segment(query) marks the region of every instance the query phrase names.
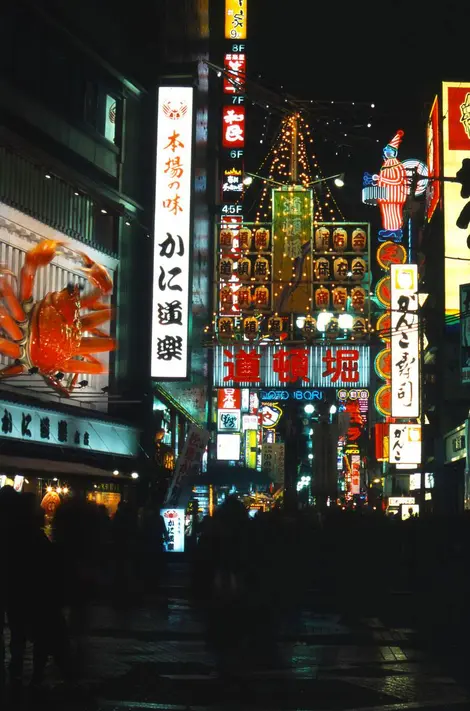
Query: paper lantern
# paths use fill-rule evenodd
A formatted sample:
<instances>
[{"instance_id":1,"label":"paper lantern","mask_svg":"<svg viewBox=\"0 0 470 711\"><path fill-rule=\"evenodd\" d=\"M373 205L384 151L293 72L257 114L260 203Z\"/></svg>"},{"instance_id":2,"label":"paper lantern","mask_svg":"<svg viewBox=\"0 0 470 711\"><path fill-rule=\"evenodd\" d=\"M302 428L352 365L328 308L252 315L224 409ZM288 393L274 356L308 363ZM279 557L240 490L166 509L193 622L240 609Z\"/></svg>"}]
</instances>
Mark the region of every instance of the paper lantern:
<instances>
[{"instance_id":1,"label":"paper lantern","mask_svg":"<svg viewBox=\"0 0 470 711\"><path fill-rule=\"evenodd\" d=\"M326 332L327 337L332 338L336 338L339 332L339 323L337 318L333 317L329 321L327 325Z\"/></svg>"},{"instance_id":2,"label":"paper lantern","mask_svg":"<svg viewBox=\"0 0 470 711\"><path fill-rule=\"evenodd\" d=\"M220 245L221 247L230 248L233 246L233 242L234 236L232 231L227 229L224 229L220 231Z\"/></svg>"},{"instance_id":3,"label":"paper lantern","mask_svg":"<svg viewBox=\"0 0 470 711\"><path fill-rule=\"evenodd\" d=\"M352 330L357 338L361 338L367 334L367 329L366 320L361 317L354 317Z\"/></svg>"},{"instance_id":4,"label":"paper lantern","mask_svg":"<svg viewBox=\"0 0 470 711\"><path fill-rule=\"evenodd\" d=\"M254 297L254 301L257 308L262 309L270 309L270 294L268 289L264 286L260 286L255 289Z\"/></svg>"},{"instance_id":5,"label":"paper lantern","mask_svg":"<svg viewBox=\"0 0 470 711\"><path fill-rule=\"evenodd\" d=\"M250 316L243 320L243 330L244 334L248 339L253 340L258 337L259 329L259 325L258 321L254 316Z\"/></svg>"},{"instance_id":6,"label":"paper lantern","mask_svg":"<svg viewBox=\"0 0 470 711\"><path fill-rule=\"evenodd\" d=\"M237 266L237 274L239 279L243 281L249 280L251 276L251 260L245 257L238 261Z\"/></svg>"},{"instance_id":7,"label":"paper lantern","mask_svg":"<svg viewBox=\"0 0 470 711\"><path fill-rule=\"evenodd\" d=\"M262 228L258 228L255 233L255 248L260 251L265 251L269 249L270 237L270 233L268 229Z\"/></svg>"},{"instance_id":8,"label":"paper lantern","mask_svg":"<svg viewBox=\"0 0 470 711\"><path fill-rule=\"evenodd\" d=\"M343 228L336 228L333 232L333 249L336 251L344 251L347 246L347 231Z\"/></svg>"},{"instance_id":9,"label":"paper lantern","mask_svg":"<svg viewBox=\"0 0 470 711\"><path fill-rule=\"evenodd\" d=\"M239 249L250 249L252 242L252 234L251 229L245 227L240 229L238 234L239 242Z\"/></svg>"},{"instance_id":10,"label":"paper lantern","mask_svg":"<svg viewBox=\"0 0 470 711\"><path fill-rule=\"evenodd\" d=\"M308 340L314 337L317 333L317 324L316 319L309 315L304 318L305 319L302 331L304 338Z\"/></svg>"},{"instance_id":11,"label":"paper lantern","mask_svg":"<svg viewBox=\"0 0 470 711\"><path fill-rule=\"evenodd\" d=\"M351 300L352 308L356 311L362 311L365 306L366 297L366 293L364 289L360 287L353 287L351 290Z\"/></svg>"},{"instance_id":12,"label":"paper lantern","mask_svg":"<svg viewBox=\"0 0 470 711\"><path fill-rule=\"evenodd\" d=\"M340 257L335 259L333 265L333 271L335 280L341 281L346 279L348 274L349 268L348 261L344 257Z\"/></svg>"},{"instance_id":13,"label":"paper lantern","mask_svg":"<svg viewBox=\"0 0 470 711\"><path fill-rule=\"evenodd\" d=\"M269 319L268 326L269 333L275 336L279 336L283 330L284 321L282 317L275 316Z\"/></svg>"},{"instance_id":14,"label":"paper lantern","mask_svg":"<svg viewBox=\"0 0 470 711\"><path fill-rule=\"evenodd\" d=\"M254 276L256 281L263 280L267 280L269 277L270 271L269 267L269 263L267 259L263 257L258 257L255 262L254 267Z\"/></svg>"},{"instance_id":15,"label":"paper lantern","mask_svg":"<svg viewBox=\"0 0 470 711\"><path fill-rule=\"evenodd\" d=\"M252 302L251 291L249 287L242 286L237 292L238 301L238 305L240 309L244 310L250 307Z\"/></svg>"},{"instance_id":16,"label":"paper lantern","mask_svg":"<svg viewBox=\"0 0 470 711\"><path fill-rule=\"evenodd\" d=\"M346 287L335 287L332 292L333 304L333 308L336 310L345 310L347 303L347 297L348 295Z\"/></svg>"},{"instance_id":17,"label":"paper lantern","mask_svg":"<svg viewBox=\"0 0 470 711\"><path fill-rule=\"evenodd\" d=\"M358 257L353 259L351 266L352 278L355 281L362 281L366 272L367 266L363 258Z\"/></svg>"},{"instance_id":18,"label":"paper lantern","mask_svg":"<svg viewBox=\"0 0 470 711\"><path fill-rule=\"evenodd\" d=\"M361 252L365 251L367 243L367 236L366 232L362 229L359 228L354 230L352 234L352 238L351 242L353 251L357 252Z\"/></svg>"},{"instance_id":19,"label":"paper lantern","mask_svg":"<svg viewBox=\"0 0 470 711\"><path fill-rule=\"evenodd\" d=\"M220 291L220 301L222 310L231 310L233 306L233 293L231 287L223 287Z\"/></svg>"},{"instance_id":20,"label":"paper lantern","mask_svg":"<svg viewBox=\"0 0 470 711\"><path fill-rule=\"evenodd\" d=\"M315 232L315 247L316 251L328 251L330 244L330 232L327 228L323 227L319 227Z\"/></svg>"},{"instance_id":21,"label":"paper lantern","mask_svg":"<svg viewBox=\"0 0 470 711\"><path fill-rule=\"evenodd\" d=\"M227 317L220 317L217 322L218 338L222 341L227 340L227 341L231 340L234 330L234 322L233 318Z\"/></svg>"},{"instance_id":22,"label":"paper lantern","mask_svg":"<svg viewBox=\"0 0 470 711\"><path fill-rule=\"evenodd\" d=\"M233 274L233 260L230 258L221 258L219 265L219 274L221 278L225 279L229 279Z\"/></svg>"},{"instance_id":23,"label":"paper lantern","mask_svg":"<svg viewBox=\"0 0 470 711\"><path fill-rule=\"evenodd\" d=\"M315 305L317 309L321 309L328 308L330 303L330 294L329 290L324 287L321 287L315 290Z\"/></svg>"},{"instance_id":24,"label":"paper lantern","mask_svg":"<svg viewBox=\"0 0 470 711\"><path fill-rule=\"evenodd\" d=\"M328 280L330 276L330 265L328 259L321 257L315 261L314 268L314 275L315 279L320 281L323 280Z\"/></svg>"}]
</instances>

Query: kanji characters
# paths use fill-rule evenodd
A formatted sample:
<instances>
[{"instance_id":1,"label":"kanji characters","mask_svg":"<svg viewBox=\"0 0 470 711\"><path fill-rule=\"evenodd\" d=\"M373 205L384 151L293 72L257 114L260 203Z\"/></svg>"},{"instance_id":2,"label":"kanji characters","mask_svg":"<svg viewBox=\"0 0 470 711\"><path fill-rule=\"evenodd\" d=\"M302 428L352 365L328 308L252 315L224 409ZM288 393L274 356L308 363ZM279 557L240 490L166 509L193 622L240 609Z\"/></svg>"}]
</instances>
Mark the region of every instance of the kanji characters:
<instances>
[{"instance_id":1,"label":"kanji characters","mask_svg":"<svg viewBox=\"0 0 470 711\"><path fill-rule=\"evenodd\" d=\"M168 211L175 215L179 212L183 212L183 209L180 204L181 196L177 194L173 196L165 199L162 202L164 208L170 210Z\"/></svg>"},{"instance_id":2,"label":"kanji characters","mask_svg":"<svg viewBox=\"0 0 470 711\"><path fill-rule=\"evenodd\" d=\"M328 348L326 354L322 360L326 365L326 369L322 374L323 378L331 375L331 382L336 383L339 379L344 383L357 383L359 380L359 351L356 349L348 349L338 348L336 354L332 354L332 349Z\"/></svg>"},{"instance_id":3,"label":"kanji characters","mask_svg":"<svg viewBox=\"0 0 470 711\"><path fill-rule=\"evenodd\" d=\"M247 351L240 349L233 354L228 350L224 350L224 355L230 360L224 361L224 366L227 367L228 373L224 378L224 382L232 381L240 383L247 382L255 383L260 381L260 366L261 354L257 353L256 350Z\"/></svg>"},{"instance_id":4,"label":"kanji characters","mask_svg":"<svg viewBox=\"0 0 470 711\"><path fill-rule=\"evenodd\" d=\"M160 291L164 291L168 287L169 290L173 290L182 291L182 287L178 284L172 284L173 280L182 273L182 269L179 267L175 267L167 271L171 276L167 283L166 280L166 273L164 269L160 265L160 274L158 280L158 284Z\"/></svg>"},{"instance_id":5,"label":"kanji characters","mask_svg":"<svg viewBox=\"0 0 470 711\"><path fill-rule=\"evenodd\" d=\"M181 336L173 336L167 335L163 338L157 338L157 359L168 361L175 359L180 361L182 357L182 350L183 344Z\"/></svg>"},{"instance_id":6,"label":"kanji characters","mask_svg":"<svg viewBox=\"0 0 470 711\"><path fill-rule=\"evenodd\" d=\"M309 382L308 372L309 362L307 349L293 349L289 351L282 349L273 355L273 371L279 374L279 379L281 383L293 382L301 378L305 382Z\"/></svg>"},{"instance_id":7,"label":"kanji characters","mask_svg":"<svg viewBox=\"0 0 470 711\"><path fill-rule=\"evenodd\" d=\"M170 158L166 161L165 166L166 166L164 172L169 173L169 177L179 179L183 176L184 171L183 167L181 163L181 156L175 156L174 158Z\"/></svg>"},{"instance_id":8,"label":"kanji characters","mask_svg":"<svg viewBox=\"0 0 470 711\"><path fill-rule=\"evenodd\" d=\"M178 149L176 148L184 148L184 144L179 140L180 136L180 134L175 131L174 130L172 135L168 137L168 139L169 143L165 146L164 150L170 149L173 153Z\"/></svg>"},{"instance_id":9,"label":"kanji characters","mask_svg":"<svg viewBox=\"0 0 470 711\"><path fill-rule=\"evenodd\" d=\"M157 307L158 313L158 321L160 325L182 325L182 303L178 300L174 300L170 302L166 302L163 304L159 303Z\"/></svg>"}]
</instances>

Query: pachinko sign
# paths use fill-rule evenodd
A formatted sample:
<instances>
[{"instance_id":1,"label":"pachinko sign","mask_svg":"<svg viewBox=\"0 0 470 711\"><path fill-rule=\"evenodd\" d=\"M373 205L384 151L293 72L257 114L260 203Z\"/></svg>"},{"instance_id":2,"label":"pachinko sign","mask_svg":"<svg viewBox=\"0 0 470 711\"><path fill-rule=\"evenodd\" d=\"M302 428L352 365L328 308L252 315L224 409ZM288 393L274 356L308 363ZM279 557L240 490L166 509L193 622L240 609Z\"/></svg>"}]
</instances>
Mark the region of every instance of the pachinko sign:
<instances>
[{"instance_id":1,"label":"pachinko sign","mask_svg":"<svg viewBox=\"0 0 470 711\"><path fill-rule=\"evenodd\" d=\"M154 247L151 371L152 378L167 380L186 379L188 370L189 304L190 276L189 272L192 169L193 97L193 89L189 87L160 87L158 97Z\"/></svg>"},{"instance_id":2,"label":"pachinko sign","mask_svg":"<svg viewBox=\"0 0 470 711\"><path fill-rule=\"evenodd\" d=\"M420 413L420 378L419 345L418 286L418 278L417 265L407 264L400 265L392 264L391 269L391 416L397 418L418 418Z\"/></svg>"}]
</instances>

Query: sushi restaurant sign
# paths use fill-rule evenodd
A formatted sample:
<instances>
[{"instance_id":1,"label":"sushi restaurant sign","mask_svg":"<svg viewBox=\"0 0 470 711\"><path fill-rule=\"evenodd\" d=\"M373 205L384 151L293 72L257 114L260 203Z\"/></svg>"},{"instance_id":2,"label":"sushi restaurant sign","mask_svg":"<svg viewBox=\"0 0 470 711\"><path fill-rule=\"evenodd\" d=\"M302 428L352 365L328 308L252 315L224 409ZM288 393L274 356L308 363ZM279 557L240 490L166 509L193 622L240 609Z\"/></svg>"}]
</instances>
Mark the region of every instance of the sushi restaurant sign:
<instances>
[{"instance_id":1,"label":"sushi restaurant sign","mask_svg":"<svg viewBox=\"0 0 470 711\"><path fill-rule=\"evenodd\" d=\"M31 442L83 450L128 456L134 456L138 453L139 439L139 433L137 429L118 423L85 418L34 406L14 404L7 401L0 400L0 439L22 440L26 442Z\"/></svg>"}]
</instances>

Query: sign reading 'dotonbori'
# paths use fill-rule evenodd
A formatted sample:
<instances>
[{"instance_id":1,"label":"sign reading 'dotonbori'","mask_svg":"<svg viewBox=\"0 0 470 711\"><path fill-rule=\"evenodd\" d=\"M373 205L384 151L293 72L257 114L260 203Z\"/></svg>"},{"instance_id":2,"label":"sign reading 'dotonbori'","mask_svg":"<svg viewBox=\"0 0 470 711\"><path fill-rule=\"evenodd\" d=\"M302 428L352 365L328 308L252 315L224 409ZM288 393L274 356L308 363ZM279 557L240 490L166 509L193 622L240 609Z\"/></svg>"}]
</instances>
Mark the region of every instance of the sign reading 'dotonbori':
<instances>
[{"instance_id":1,"label":"sign reading 'dotonbori'","mask_svg":"<svg viewBox=\"0 0 470 711\"><path fill-rule=\"evenodd\" d=\"M188 369L190 229L192 174L193 89L189 87L159 87L158 99L154 248L151 372L152 377L166 380L186 378Z\"/></svg>"},{"instance_id":2,"label":"sign reading 'dotonbori'","mask_svg":"<svg viewBox=\"0 0 470 711\"><path fill-rule=\"evenodd\" d=\"M417 265L407 264L400 265L392 264L391 271L391 416L398 418L418 418L420 413L420 378L419 345L418 286L418 276Z\"/></svg>"},{"instance_id":3,"label":"sign reading 'dotonbori'","mask_svg":"<svg viewBox=\"0 0 470 711\"><path fill-rule=\"evenodd\" d=\"M243 347L215 347L214 352L214 387L224 387L232 385L249 385L263 387L285 387L292 384L298 387L367 387L369 383L369 347L364 345L342 347L336 346L317 346L293 348L274 346L253 347L248 344Z\"/></svg>"},{"instance_id":4,"label":"sign reading 'dotonbori'","mask_svg":"<svg viewBox=\"0 0 470 711\"><path fill-rule=\"evenodd\" d=\"M112 351L115 347L115 341L98 328L110 320L112 308L99 305L103 296L111 294L113 286L111 277L103 266L94 262L86 253L72 249L63 242L45 238L26 253L24 264L17 280L11 269L0 265L0 326L3 332L0 338L0 354L15 360L0 371L0 379L13 377L26 373L39 373L50 387L67 396L75 389L79 374L98 374L106 372L106 366L92 354ZM79 283L68 285L64 289L46 294L40 299L34 299L35 282L38 269L49 265L62 250L73 254L83 264L78 270L84 273L93 288L82 295ZM79 313L86 308L89 313Z\"/></svg>"}]
</instances>

